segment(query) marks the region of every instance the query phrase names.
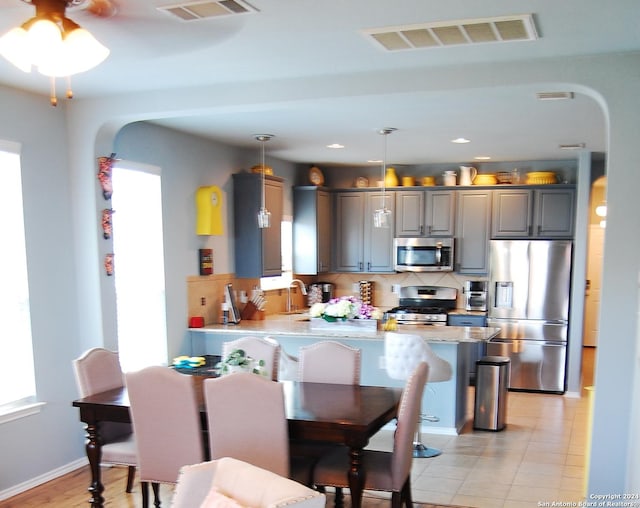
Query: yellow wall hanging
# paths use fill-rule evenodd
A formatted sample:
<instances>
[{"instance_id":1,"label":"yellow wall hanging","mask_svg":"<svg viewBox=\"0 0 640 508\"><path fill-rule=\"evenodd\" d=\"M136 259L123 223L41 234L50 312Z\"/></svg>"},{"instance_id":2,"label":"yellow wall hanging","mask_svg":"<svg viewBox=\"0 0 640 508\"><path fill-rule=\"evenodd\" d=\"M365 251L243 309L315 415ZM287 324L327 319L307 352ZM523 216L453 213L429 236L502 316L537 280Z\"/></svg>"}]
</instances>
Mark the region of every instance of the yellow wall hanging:
<instances>
[{"instance_id":1,"label":"yellow wall hanging","mask_svg":"<svg viewBox=\"0 0 640 508\"><path fill-rule=\"evenodd\" d=\"M223 235L222 208L222 190L217 186L204 186L197 189L195 198L196 204L196 235Z\"/></svg>"}]
</instances>

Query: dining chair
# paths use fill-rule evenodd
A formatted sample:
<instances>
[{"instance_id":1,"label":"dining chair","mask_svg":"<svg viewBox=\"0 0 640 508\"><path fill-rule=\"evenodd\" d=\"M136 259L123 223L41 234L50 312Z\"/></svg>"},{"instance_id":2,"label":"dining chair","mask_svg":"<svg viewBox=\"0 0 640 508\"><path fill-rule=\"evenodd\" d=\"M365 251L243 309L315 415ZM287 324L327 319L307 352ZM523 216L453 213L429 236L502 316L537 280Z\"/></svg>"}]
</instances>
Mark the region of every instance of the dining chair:
<instances>
[{"instance_id":1,"label":"dining chair","mask_svg":"<svg viewBox=\"0 0 640 508\"><path fill-rule=\"evenodd\" d=\"M249 373L236 373L232 375L205 379L203 383L203 391L208 422L210 459L216 459L227 456L242 460L285 477L291 478L306 484L311 484L311 462L299 457L290 459L288 425L285 408L283 385L260 376Z\"/></svg>"},{"instance_id":2,"label":"dining chair","mask_svg":"<svg viewBox=\"0 0 640 508\"><path fill-rule=\"evenodd\" d=\"M406 380L418 363L424 361L429 364L429 372L428 383L446 382L452 378L452 369L451 364L436 354L427 342L419 335L404 334L393 332L385 332L385 365L388 376L393 379ZM425 415L421 412L418 417L414 443L414 458L430 458L442 454L441 450L425 446L422 442L421 435L421 422L425 420L433 422L439 421L438 416Z\"/></svg>"},{"instance_id":3,"label":"dining chair","mask_svg":"<svg viewBox=\"0 0 640 508\"><path fill-rule=\"evenodd\" d=\"M415 427L420 411L421 400L429 370L428 363L421 361L406 381L398 408L397 426L393 439L393 448L392 452L365 449L361 459L365 469L365 477L364 490L370 490L391 492L391 508L400 508L404 501L406 508L412 508L411 482L412 444ZM314 469L313 479L314 485L326 487L347 488L350 463L348 447L341 447L322 457L317 463ZM336 505L340 506L338 497Z\"/></svg>"},{"instance_id":4,"label":"dining chair","mask_svg":"<svg viewBox=\"0 0 640 508\"><path fill-rule=\"evenodd\" d=\"M327 340L317 342L310 345L301 347L299 351L299 362L298 381L311 382L345 384L360 384L361 350L336 341Z\"/></svg>"},{"instance_id":5,"label":"dining chair","mask_svg":"<svg viewBox=\"0 0 640 508\"><path fill-rule=\"evenodd\" d=\"M112 389L124 386L124 378L119 359L118 353L102 348L97 347L88 350L72 362L77 386L80 396L85 397ZM102 440L102 452L101 463L128 466L126 493L131 493L135 476L136 467L138 463L137 458L136 445L131 423L105 422L100 426L100 436Z\"/></svg>"},{"instance_id":6,"label":"dining chair","mask_svg":"<svg viewBox=\"0 0 640 508\"><path fill-rule=\"evenodd\" d=\"M299 358L288 353L284 349L277 340L269 336L265 336L265 340L275 345L280 346L280 353L278 363L278 371L277 380L280 381L288 380L296 382L298 373Z\"/></svg>"},{"instance_id":7,"label":"dining chair","mask_svg":"<svg viewBox=\"0 0 640 508\"><path fill-rule=\"evenodd\" d=\"M222 347L222 356L223 360L228 356L230 352L236 349L243 349L247 355L258 361L263 360L267 377L275 381L278 379L278 369L280 353L280 345L272 342L260 337L243 337L232 341L223 342Z\"/></svg>"},{"instance_id":8,"label":"dining chair","mask_svg":"<svg viewBox=\"0 0 640 508\"><path fill-rule=\"evenodd\" d=\"M204 457L199 407L197 403L193 377L162 366L150 366L138 371L125 373L126 383L130 404L131 417L136 435L140 474L143 508L148 508L148 485L151 481L156 501L156 506L160 506L159 495L159 483L176 484L181 466L202 462Z\"/></svg>"},{"instance_id":9,"label":"dining chair","mask_svg":"<svg viewBox=\"0 0 640 508\"><path fill-rule=\"evenodd\" d=\"M173 500L172 508L214 507L221 508L235 503L237 507L248 506L256 508L324 508L326 503L325 495L294 481L248 463L229 457L183 467L180 473Z\"/></svg>"}]
</instances>

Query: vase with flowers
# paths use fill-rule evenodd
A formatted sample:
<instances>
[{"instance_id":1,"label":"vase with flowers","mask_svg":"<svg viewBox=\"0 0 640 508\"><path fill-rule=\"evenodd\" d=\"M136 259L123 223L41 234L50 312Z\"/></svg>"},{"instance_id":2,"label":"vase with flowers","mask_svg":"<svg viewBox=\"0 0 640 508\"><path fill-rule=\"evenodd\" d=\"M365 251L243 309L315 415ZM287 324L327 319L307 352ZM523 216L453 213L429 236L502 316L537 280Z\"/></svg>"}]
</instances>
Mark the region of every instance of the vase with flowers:
<instances>
[{"instance_id":1,"label":"vase with flowers","mask_svg":"<svg viewBox=\"0 0 640 508\"><path fill-rule=\"evenodd\" d=\"M311 328L318 328L338 330L347 330L368 332L377 329L378 320L382 318L382 312L374 306L364 303L352 296L342 296L344 297L334 298L324 303L316 303L311 306L309 313L311 320L310 324Z\"/></svg>"}]
</instances>

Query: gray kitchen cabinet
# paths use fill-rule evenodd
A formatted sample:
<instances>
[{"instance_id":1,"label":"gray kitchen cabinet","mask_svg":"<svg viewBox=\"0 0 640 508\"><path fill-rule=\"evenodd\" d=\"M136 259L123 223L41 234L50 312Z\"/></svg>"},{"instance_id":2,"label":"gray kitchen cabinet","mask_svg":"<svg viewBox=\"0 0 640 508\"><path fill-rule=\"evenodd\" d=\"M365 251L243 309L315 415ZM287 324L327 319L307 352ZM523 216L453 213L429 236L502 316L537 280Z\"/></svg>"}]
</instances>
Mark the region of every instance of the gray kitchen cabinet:
<instances>
[{"instance_id":1,"label":"gray kitchen cabinet","mask_svg":"<svg viewBox=\"0 0 640 508\"><path fill-rule=\"evenodd\" d=\"M465 190L457 192L457 202L455 248L456 266L456 272L463 274L487 274L489 267L489 248L491 216L491 190Z\"/></svg>"},{"instance_id":2,"label":"gray kitchen cabinet","mask_svg":"<svg viewBox=\"0 0 640 508\"><path fill-rule=\"evenodd\" d=\"M335 201L334 242L334 270L338 272L375 273L386 273L394 271L393 260L393 248L394 228L374 228L373 223L373 216L374 210L382 206L382 192L354 191L352 192L337 192L334 196ZM386 206L395 214L395 197L393 192L386 192Z\"/></svg>"},{"instance_id":3,"label":"gray kitchen cabinet","mask_svg":"<svg viewBox=\"0 0 640 508\"><path fill-rule=\"evenodd\" d=\"M455 193L451 191L419 190L396 191L396 229L395 236L400 237L426 237L453 236L455 219Z\"/></svg>"},{"instance_id":4,"label":"gray kitchen cabinet","mask_svg":"<svg viewBox=\"0 0 640 508\"><path fill-rule=\"evenodd\" d=\"M502 189L494 191L493 200L492 227L492 238L573 238L575 199L575 189L566 187L562 188L552 188L524 189Z\"/></svg>"},{"instance_id":5,"label":"gray kitchen cabinet","mask_svg":"<svg viewBox=\"0 0 640 508\"><path fill-rule=\"evenodd\" d=\"M256 278L270 276L281 275L282 271L281 236L281 226L283 211L283 179L275 176L265 176L265 206L271 214L271 227L263 229L258 228L257 215L261 205L261 175L252 173L238 173L233 175L234 223L235 265L235 273L237 278Z\"/></svg>"},{"instance_id":6,"label":"gray kitchen cabinet","mask_svg":"<svg viewBox=\"0 0 640 508\"><path fill-rule=\"evenodd\" d=\"M313 186L304 186L293 188L293 271L297 274L311 275L328 272L331 267L331 196L328 190Z\"/></svg>"},{"instance_id":7,"label":"gray kitchen cabinet","mask_svg":"<svg viewBox=\"0 0 640 508\"><path fill-rule=\"evenodd\" d=\"M471 314L463 314L449 313L447 317L447 323L449 326L474 327L487 327L487 315ZM471 386L475 386L476 378L476 362L486 355L486 343L482 341L469 344L469 352L470 356L469 360L469 383Z\"/></svg>"}]
</instances>

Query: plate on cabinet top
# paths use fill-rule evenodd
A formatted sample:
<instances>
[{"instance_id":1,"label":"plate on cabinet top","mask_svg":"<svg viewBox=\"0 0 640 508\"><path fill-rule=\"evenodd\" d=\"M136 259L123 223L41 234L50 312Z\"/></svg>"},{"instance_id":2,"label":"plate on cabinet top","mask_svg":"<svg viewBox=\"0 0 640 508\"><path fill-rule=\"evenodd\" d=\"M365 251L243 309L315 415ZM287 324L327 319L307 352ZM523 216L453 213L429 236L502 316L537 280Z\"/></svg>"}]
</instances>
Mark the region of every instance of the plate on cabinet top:
<instances>
[{"instance_id":1,"label":"plate on cabinet top","mask_svg":"<svg viewBox=\"0 0 640 508\"><path fill-rule=\"evenodd\" d=\"M310 168L309 173L309 179L311 183L317 186L319 186L323 185L324 181L324 176L320 168L314 166Z\"/></svg>"}]
</instances>

